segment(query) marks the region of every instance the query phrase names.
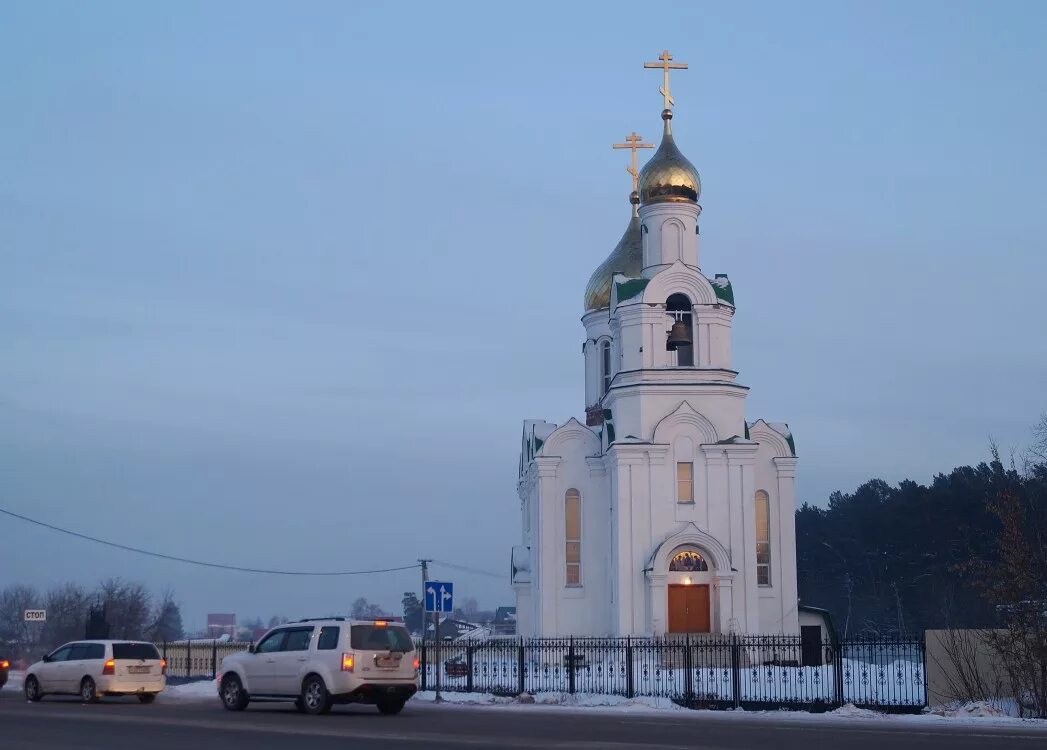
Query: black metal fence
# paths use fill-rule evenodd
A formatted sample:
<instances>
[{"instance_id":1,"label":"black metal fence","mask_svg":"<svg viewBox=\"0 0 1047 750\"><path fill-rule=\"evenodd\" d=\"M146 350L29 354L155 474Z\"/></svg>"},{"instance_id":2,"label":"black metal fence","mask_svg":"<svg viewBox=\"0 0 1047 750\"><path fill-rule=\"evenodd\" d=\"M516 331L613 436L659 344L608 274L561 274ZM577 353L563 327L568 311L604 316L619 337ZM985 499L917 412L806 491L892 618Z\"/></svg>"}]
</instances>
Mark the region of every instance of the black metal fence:
<instances>
[{"instance_id":1,"label":"black metal fence","mask_svg":"<svg viewBox=\"0 0 1047 750\"><path fill-rule=\"evenodd\" d=\"M421 689L435 689L438 672L441 690L517 695L523 693L580 693L664 697L687 707L826 710L846 704L895 711L917 711L926 705L925 656L923 639L864 639L841 642L813 642L796 636L688 636L654 639L620 638L500 639L440 643L440 664L436 665L434 643L420 643Z\"/></svg>"}]
</instances>

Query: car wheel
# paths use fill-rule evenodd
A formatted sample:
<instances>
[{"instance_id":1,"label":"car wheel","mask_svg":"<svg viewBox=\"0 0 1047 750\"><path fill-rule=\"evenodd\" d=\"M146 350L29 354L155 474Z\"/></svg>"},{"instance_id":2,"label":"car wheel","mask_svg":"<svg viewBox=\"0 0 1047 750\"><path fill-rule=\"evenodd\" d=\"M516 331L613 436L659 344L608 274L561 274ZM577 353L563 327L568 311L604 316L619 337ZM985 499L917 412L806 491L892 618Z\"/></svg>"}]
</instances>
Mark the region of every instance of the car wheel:
<instances>
[{"instance_id":1,"label":"car wheel","mask_svg":"<svg viewBox=\"0 0 1047 750\"><path fill-rule=\"evenodd\" d=\"M26 699L31 702L39 702L44 695L40 688L39 682L35 676L28 676L25 681L24 688Z\"/></svg>"},{"instance_id":2,"label":"car wheel","mask_svg":"<svg viewBox=\"0 0 1047 750\"><path fill-rule=\"evenodd\" d=\"M304 680L299 700L305 713L312 715L323 714L329 712L332 706L331 698L322 678L316 675L310 675Z\"/></svg>"},{"instance_id":3,"label":"car wheel","mask_svg":"<svg viewBox=\"0 0 1047 750\"><path fill-rule=\"evenodd\" d=\"M154 702L156 698L156 693L139 693L138 696L139 701L144 704L150 704Z\"/></svg>"},{"instance_id":4,"label":"car wheel","mask_svg":"<svg viewBox=\"0 0 1047 750\"><path fill-rule=\"evenodd\" d=\"M379 698L376 703L378 709L382 714L389 715L394 715L401 712L405 705L406 701L401 698Z\"/></svg>"},{"instance_id":5,"label":"car wheel","mask_svg":"<svg viewBox=\"0 0 1047 750\"><path fill-rule=\"evenodd\" d=\"M80 694L81 700L85 703L92 703L97 702L98 698L96 684L90 677L85 677L81 683L80 688Z\"/></svg>"},{"instance_id":6,"label":"car wheel","mask_svg":"<svg viewBox=\"0 0 1047 750\"><path fill-rule=\"evenodd\" d=\"M223 705L227 710L234 711L242 711L247 707L249 700L248 695L244 689L240 680L235 674L224 677L221 684L220 695Z\"/></svg>"}]
</instances>

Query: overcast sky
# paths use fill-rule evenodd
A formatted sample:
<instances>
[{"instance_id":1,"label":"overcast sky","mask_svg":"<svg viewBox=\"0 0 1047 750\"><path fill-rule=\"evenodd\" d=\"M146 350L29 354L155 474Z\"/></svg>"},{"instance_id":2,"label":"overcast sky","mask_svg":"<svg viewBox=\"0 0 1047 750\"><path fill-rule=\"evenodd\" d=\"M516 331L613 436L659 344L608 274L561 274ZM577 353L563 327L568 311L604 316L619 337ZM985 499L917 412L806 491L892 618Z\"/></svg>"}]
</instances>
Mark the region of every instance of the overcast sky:
<instances>
[{"instance_id":1,"label":"overcast sky","mask_svg":"<svg viewBox=\"0 0 1047 750\"><path fill-rule=\"evenodd\" d=\"M617 242L628 219L626 156L609 148L633 129L650 140L659 136L659 74L641 67L667 47L691 69L674 77L676 141L703 175L702 270L729 274L735 289L734 354L751 416L789 422L797 439L799 500L817 504L870 478L930 480L934 473L985 459L988 438L1019 446L1047 402L1044 176L1047 172L1044 3L481 3L306 3L4 2L0 10L0 495L10 510L119 542L184 556L257 567L332 570L405 565L424 555L493 572L497 578L433 568L486 606L512 603L507 557L520 532L516 479L521 420L583 415L581 296L590 273ZM416 571L357 579L291 579L209 571L109 550L4 518L0 523L0 585L125 577L176 590L191 628L209 611L306 616L344 610L360 594L392 608L419 579Z\"/></svg>"}]
</instances>

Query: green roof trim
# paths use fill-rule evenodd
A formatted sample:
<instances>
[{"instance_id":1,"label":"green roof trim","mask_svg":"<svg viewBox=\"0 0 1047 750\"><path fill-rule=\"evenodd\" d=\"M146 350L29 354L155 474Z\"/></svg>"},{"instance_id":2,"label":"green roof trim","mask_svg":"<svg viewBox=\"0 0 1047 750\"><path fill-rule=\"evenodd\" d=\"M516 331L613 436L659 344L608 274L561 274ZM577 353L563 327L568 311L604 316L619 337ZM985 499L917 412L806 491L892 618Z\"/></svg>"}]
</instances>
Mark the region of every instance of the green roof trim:
<instances>
[{"instance_id":1,"label":"green roof trim","mask_svg":"<svg viewBox=\"0 0 1047 750\"><path fill-rule=\"evenodd\" d=\"M536 437L534 443L535 441L535 453L539 452L544 444L544 440Z\"/></svg>"},{"instance_id":2,"label":"green roof trim","mask_svg":"<svg viewBox=\"0 0 1047 750\"><path fill-rule=\"evenodd\" d=\"M715 294L717 298L735 306L735 302L732 285L726 274L716 274L712 283Z\"/></svg>"},{"instance_id":3,"label":"green roof trim","mask_svg":"<svg viewBox=\"0 0 1047 750\"><path fill-rule=\"evenodd\" d=\"M787 442L791 450L794 457L797 455L796 448L793 436L790 429L788 436L787 434L786 438Z\"/></svg>"},{"instance_id":4,"label":"green roof trim","mask_svg":"<svg viewBox=\"0 0 1047 750\"><path fill-rule=\"evenodd\" d=\"M644 278L642 279L634 279L624 282L616 284L617 294L617 300L622 301L633 298L642 292L649 283L649 279Z\"/></svg>"},{"instance_id":5,"label":"green roof trim","mask_svg":"<svg viewBox=\"0 0 1047 750\"><path fill-rule=\"evenodd\" d=\"M749 426L747 422L744 422L744 437L746 440L750 440Z\"/></svg>"}]
</instances>

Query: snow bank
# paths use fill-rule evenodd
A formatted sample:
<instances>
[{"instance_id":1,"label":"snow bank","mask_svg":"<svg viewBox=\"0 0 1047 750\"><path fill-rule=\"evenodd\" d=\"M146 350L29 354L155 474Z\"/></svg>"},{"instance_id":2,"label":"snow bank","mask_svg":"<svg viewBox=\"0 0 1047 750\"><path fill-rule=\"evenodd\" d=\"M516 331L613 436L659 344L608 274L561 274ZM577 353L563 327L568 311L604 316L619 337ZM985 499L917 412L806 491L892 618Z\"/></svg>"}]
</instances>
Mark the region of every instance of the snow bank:
<instances>
[{"instance_id":1,"label":"snow bank","mask_svg":"<svg viewBox=\"0 0 1047 750\"><path fill-rule=\"evenodd\" d=\"M922 725L944 722L951 725L966 725L986 727L1016 727L1042 729L1047 735L1047 721L1012 718L1007 706L984 703L973 703L926 711L921 714L890 714L858 707L851 703L825 713L784 710L749 711L738 709L700 711L684 708L663 697L639 696L629 699L622 696L579 693L573 694L552 691L510 697L484 693L441 692L442 706L488 706L495 710L502 709L525 710L608 711L620 713L663 712L679 712L679 716L690 716L704 720L723 721L760 719L795 722L881 721ZM433 690L416 693L414 700L431 703L436 699Z\"/></svg>"},{"instance_id":2,"label":"snow bank","mask_svg":"<svg viewBox=\"0 0 1047 750\"><path fill-rule=\"evenodd\" d=\"M464 705L508 705L520 703L517 697L498 696L488 693L441 692L441 702L449 704ZM435 691L418 691L412 699L427 702L435 702Z\"/></svg>"},{"instance_id":3,"label":"snow bank","mask_svg":"<svg viewBox=\"0 0 1047 750\"><path fill-rule=\"evenodd\" d=\"M833 716L843 718L857 718L861 719L878 718L885 718L886 714L867 709L856 707L854 704L848 703L828 713Z\"/></svg>"},{"instance_id":4,"label":"snow bank","mask_svg":"<svg viewBox=\"0 0 1047 750\"><path fill-rule=\"evenodd\" d=\"M164 702L181 702L194 701L217 700L217 681L209 680L200 680L177 685L168 685L157 699Z\"/></svg>"},{"instance_id":5,"label":"snow bank","mask_svg":"<svg viewBox=\"0 0 1047 750\"><path fill-rule=\"evenodd\" d=\"M8 680L5 687L1 689L5 692L15 690L19 691L23 690L23 686L25 671L10 670L8 674Z\"/></svg>"}]
</instances>

